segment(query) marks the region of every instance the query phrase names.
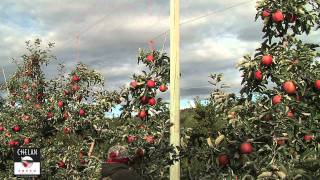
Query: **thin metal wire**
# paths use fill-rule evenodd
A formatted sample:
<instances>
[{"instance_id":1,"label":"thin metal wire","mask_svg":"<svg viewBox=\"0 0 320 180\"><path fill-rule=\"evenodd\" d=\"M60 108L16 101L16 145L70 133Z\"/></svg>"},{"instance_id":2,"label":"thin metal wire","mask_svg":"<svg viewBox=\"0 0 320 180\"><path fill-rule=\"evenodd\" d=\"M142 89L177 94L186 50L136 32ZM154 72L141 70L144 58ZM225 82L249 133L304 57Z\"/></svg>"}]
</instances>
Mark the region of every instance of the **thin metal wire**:
<instances>
[{"instance_id":1,"label":"thin metal wire","mask_svg":"<svg viewBox=\"0 0 320 180\"><path fill-rule=\"evenodd\" d=\"M90 25L86 27L86 28L81 31L78 32L78 35L81 35L87 32L94 27L97 26L97 25L105 20L105 18L109 17L114 11L124 7L124 5L128 5L129 3L129 2L131 3L135 1L129 1L127 0L127 2L121 5L117 6L113 8L109 11L111 13L108 13L101 17L101 18Z\"/></svg>"},{"instance_id":2,"label":"thin metal wire","mask_svg":"<svg viewBox=\"0 0 320 180\"><path fill-rule=\"evenodd\" d=\"M194 22L200 19L205 18L209 16L211 16L219 12L223 12L227 10L229 10L236 7L244 5L250 2L254 1L255 0L246 0L248 1L244 1L227 7L222 9L214 10L204 15L202 15L192 18L181 23L180 24L181 26L187 24ZM153 38L151 39L156 39L164 35L170 31L170 29L167 29L167 30L157 35Z\"/></svg>"},{"instance_id":3,"label":"thin metal wire","mask_svg":"<svg viewBox=\"0 0 320 180\"><path fill-rule=\"evenodd\" d=\"M131 3L135 1L131 1L127 0L126 2L121 4L122 5L116 6L111 6L113 7L109 9L107 14L106 14L96 21L92 23L93 24L87 26L75 34L77 35L73 36L68 39L65 41L64 42L68 43L70 41L76 41L76 40L75 36L76 36L78 35L79 37L84 34L86 33L94 27L98 25L98 24L102 22L108 17L115 11L119 9L120 8L124 8L122 7L126 6Z\"/></svg>"},{"instance_id":4,"label":"thin metal wire","mask_svg":"<svg viewBox=\"0 0 320 180\"><path fill-rule=\"evenodd\" d=\"M255 0L246 0L248 1L244 1L230 6L223 9L217 10L215 10L204 15L199 16L194 18L192 18L181 23L179 24L182 25L187 24L198 20L206 17L211 16L219 12L221 12L237 7L248 3L253 1Z\"/></svg>"}]
</instances>

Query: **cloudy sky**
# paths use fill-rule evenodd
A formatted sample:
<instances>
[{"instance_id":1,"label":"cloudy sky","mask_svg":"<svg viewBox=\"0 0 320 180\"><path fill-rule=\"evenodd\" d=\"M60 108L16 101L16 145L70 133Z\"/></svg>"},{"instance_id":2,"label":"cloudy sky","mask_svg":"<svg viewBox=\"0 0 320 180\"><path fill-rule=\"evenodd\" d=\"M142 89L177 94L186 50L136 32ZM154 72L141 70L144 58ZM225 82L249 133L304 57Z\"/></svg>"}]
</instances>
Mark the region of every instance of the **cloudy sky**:
<instances>
[{"instance_id":1,"label":"cloudy sky","mask_svg":"<svg viewBox=\"0 0 320 180\"><path fill-rule=\"evenodd\" d=\"M149 40L154 40L158 49L164 47L168 52L169 40L165 41L165 35L157 36L169 29L169 0L72 0L21 0L17 1L7 0L1 0L0 5L0 48L0 65L4 67L7 75L13 72L15 68L10 59L19 57L24 51L25 46L24 41L40 38L45 42L55 42L56 46L53 53L59 58L46 69L49 76L55 75L57 63L65 63L70 70L77 62L77 44L76 37L79 33L79 59L90 67L100 72L105 76L106 88L112 90L130 81L130 74L138 72L142 68L136 65L136 57L139 48L147 48ZM181 69L182 73L181 82L181 94L184 103L196 96L207 96L211 89L207 81L209 73L218 72L224 73L226 82L231 86L233 91L237 91L240 87L240 75L235 66L244 54L251 53L258 47L261 35L262 21L254 22L255 10L255 0L249 1L229 0L225 1L209 0L181 0L181 23L203 15L210 14L212 15L181 25ZM4 82L2 75L0 81Z\"/></svg>"}]
</instances>

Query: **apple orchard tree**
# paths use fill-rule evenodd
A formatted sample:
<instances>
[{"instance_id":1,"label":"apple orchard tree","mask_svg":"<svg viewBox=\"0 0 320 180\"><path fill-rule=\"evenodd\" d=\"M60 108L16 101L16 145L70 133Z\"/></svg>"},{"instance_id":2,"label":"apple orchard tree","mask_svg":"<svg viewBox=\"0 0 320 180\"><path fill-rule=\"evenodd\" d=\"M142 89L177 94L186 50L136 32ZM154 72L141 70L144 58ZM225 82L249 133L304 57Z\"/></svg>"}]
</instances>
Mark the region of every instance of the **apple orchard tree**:
<instances>
[{"instance_id":1,"label":"apple orchard tree","mask_svg":"<svg viewBox=\"0 0 320 180\"><path fill-rule=\"evenodd\" d=\"M59 77L47 80L42 68L55 58L51 55L52 43L49 44L47 49L43 49L41 42L38 38L33 42L27 42L27 53L23 55L21 61L14 61L17 65L17 70L3 87L3 91L10 91L1 107L0 120L0 178L8 178L13 176L13 147L41 147L42 161L42 178L46 179L52 177L63 179L85 178L89 179L100 178L101 163L106 161L108 147L118 144L124 145L130 149L132 162L143 176L150 177L157 177L164 176L168 163L171 163L170 158L158 159L166 157L162 154L171 151L168 141L168 133L169 127L167 106L162 100L156 97L157 91L166 91L168 86L169 64L169 57L157 51L140 52L139 60L147 65L150 71L139 75L134 75L131 87L124 88L118 92L111 92L103 90L104 78L97 72L89 69L84 65L80 63L68 75L61 64L59 68ZM104 114L109 111L120 102L123 111L120 119L107 119ZM138 113L138 118L130 117Z\"/></svg>"},{"instance_id":2,"label":"apple orchard tree","mask_svg":"<svg viewBox=\"0 0 320 180\"><path fill-rule=\"evenodd\" d=\"M260 48L256 49L254 56L246 55L239 65L240 70L243 74L241 96L237 99L231 94L225 94L219 90L214 91L205 106L198 102L196 110L199 126L203 130L193 131L189 138L190 148L184 155L188 157L190 165L195 165L186 174L196 177L235 177L247 179L263 178L268 179L320 179L320 79L319 44L306 43L299 39L298 35L307 35L311 32L316 30L315 26L319 26L320 10L320 1L285 0L281 1L264 0L257 2L257 11L256 20L262 18L264 22L263 31L263 41ZM212 133L218 122L223 122L224 126ZM220 81L220 77L214 76L214 80Z\"/></svg>"},{"instance_id":3,"label":"apple orchard tree","mask_svg":"<svg viewBox=\"0 0 320 180\"><path fill-rule=\"evenodd\" d=\"M104 112L110 109L111 105L103 103L99 100L104 98L102 88L104 82L101 75L94 71L88 69L82 64L78 64L76 68L69 74L64 74L62 66L59 77L51 80L46 80L45 75L41 69L43 65L47 65L54 57L49 53L54 44L49 43L48 49L43 50L41 46L41 41L38 39L33 42L27 42L27 54L22 56L22 61L15 61L17 65L17 70L8 81L5 90L9 90L9 94L1 112L0 133L1 147L1 178L13 176L12 149L16 147L37 147L41 148L42 160L42 173L44 178L53 177L65 178L70 177L78 177L84 175L99 163L99 159L93 158L93 147L101 135L100 129L104 129L108 127L108 123L105 121Z\"/></svg>"},{"instance_id":4,"label":"apple orchard tree","mask_svg":"<svg viewBox=\"0 0 320 180\"><path fill-rule=\"evenodd\" d=\"M169 57L164 54L157 51L150 50L146 51L140 51L140 54L138 58L138 63L143 63L147 69L140 74L134 74L129 88L125 89L120 93L121 97L121 110L122 112L118 123L122 124L117 128L122 129L121 133L124 138L123 140L128 143L128 147L132 154L136 154L133 163L136 169L147 179L156 179L167 178L169 170L169 166L172 162L168 153L173 152L173 148L170 146L169 139L169 129L170 125L169 120L169 111L167 103L161 98L157 98L157 94L167 91L169 80Z\"/></svg>"}]
</instances>

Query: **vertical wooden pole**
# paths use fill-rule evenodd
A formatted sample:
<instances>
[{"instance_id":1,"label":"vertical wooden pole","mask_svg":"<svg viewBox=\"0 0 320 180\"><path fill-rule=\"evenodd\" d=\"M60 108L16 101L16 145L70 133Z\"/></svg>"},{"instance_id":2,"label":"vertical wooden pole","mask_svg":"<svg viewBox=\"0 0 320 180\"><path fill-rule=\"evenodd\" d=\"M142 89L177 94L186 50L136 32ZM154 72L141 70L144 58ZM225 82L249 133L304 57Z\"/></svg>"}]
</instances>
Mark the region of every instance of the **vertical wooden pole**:
<instances>
[{"instance_id":1,"label":"vertical wooden pole","mask_svg":"<svg viewBox=\"0 0 320 180\"><path fill-rule=\"evenodd\" d=\"M180 37L179 26L180 22L179 1L181 0L170 0L170 59L171 57L170 66L170 122L173 124L170 129L170 143L176 146L180 146L180 59L179 55ZM175 162L170 168L170 180L180 180L180 162Z\"/></svg>"}]
</instances>

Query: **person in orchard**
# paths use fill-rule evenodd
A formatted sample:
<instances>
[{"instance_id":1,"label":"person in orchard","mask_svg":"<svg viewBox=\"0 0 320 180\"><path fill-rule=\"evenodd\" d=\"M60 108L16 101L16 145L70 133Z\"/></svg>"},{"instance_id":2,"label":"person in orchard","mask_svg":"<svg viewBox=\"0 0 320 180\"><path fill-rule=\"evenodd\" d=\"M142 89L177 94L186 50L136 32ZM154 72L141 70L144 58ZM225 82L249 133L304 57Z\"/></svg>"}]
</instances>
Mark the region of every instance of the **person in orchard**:
<instances>
[{"instance_id":1,"label":"person in orchard","mask_svg":"<svg viewBox=\"0 0 320 180\"><path fill-rule=\"evenodd\" d=\"M127 149L125 147L118 145L111 147L108 151L108 158L106 162L102 166L102 180L142 180L143 178L138 175L129 165L129 158Z\"/></svg>"}]
</instances>

